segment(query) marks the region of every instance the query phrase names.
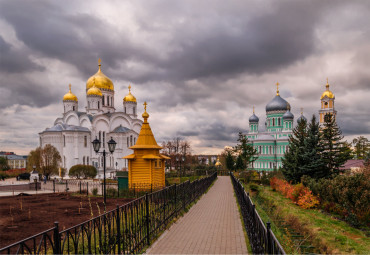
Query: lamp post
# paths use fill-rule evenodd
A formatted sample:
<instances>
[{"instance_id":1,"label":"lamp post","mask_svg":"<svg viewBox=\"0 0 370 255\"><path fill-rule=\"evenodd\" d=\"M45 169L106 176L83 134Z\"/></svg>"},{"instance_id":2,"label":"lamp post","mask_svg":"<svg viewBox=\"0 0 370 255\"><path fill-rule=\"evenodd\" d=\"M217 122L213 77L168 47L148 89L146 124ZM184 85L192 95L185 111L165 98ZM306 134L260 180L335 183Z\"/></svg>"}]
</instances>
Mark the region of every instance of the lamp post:
<instances>
[{"instance_id":1,"label":"lamp post","mask_svg":"<svg viewBox=\"0 0 370 255\"><path fill-rule=\"evenodd\" d=\"M106 204L106 155L105 146L102 152L101 152L103 155L103 164L104 174L103 189L104 189L103 193L104 200L104 204ZM99 152L101 144L100 140L97 139L97 136L96 139L92 142L94 150L96 153L100 153ZM108 148L111 154L112 153L113 153L115 149L117 143L111 138L109 142L108 140Z\"/></svg>"}]
</instances>

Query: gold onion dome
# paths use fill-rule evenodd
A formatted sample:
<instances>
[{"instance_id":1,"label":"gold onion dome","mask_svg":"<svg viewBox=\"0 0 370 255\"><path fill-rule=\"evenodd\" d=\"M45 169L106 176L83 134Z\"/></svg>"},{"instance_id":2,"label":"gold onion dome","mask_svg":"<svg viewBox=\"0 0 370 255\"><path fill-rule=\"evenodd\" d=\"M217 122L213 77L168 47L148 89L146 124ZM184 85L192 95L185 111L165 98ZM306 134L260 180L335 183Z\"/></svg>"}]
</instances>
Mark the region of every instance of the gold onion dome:
<instances>
[{"instance_id":1,"label":"gold onion dome","mask_svg":"<svg viewBox=\"0 0 370 255\"><path fill-rule=\"evenodd\" d=\"M216 161L215 166L222 166L221 162L220 161L218 156L217 158L217 163Z\"/></svg>"},{"instance_id":2,"label":"gold onion dome","mask_svg":"<svg viewBox=\"0 0 370 255\"><path fill-rule=\"evenodd\" d=\"M78 99L71 91L71 84L69 84L69 92L64 95L63 100L64 101L76 101L77 103Z\"/></svg>"},{"instance_id":3,"label":"gold onion dome","mask_svg":"<svg viewBox=\"0 0 370 255\"><path fill-rule=\"evenodd\" d=\"M101 59L98 60L99 66L98 64L99 68L97 72L87 80L86 86L86 90L87 90L93 87L94 83L98 89L101 89L114 90L114 86L112 81L101 71ZM95 82L94 80L95 77Z\"/></svg>"},{"instance_id":4,"label":"gold onion dome","mask_svg":"<svg viewBox=\"0 0 370 255\"><path fill-rule=\"evenodd\" d=\"M93 88L92 86L89 90L88 88L87 95L89 95L102 96L102 93L100 89L96 87L95 82L93 85ZM94 79L95 81L95 78Z\"/></svg>"},{"instance_id":5,"label":"gold onion dome","mask_svg":"<svg viewBox=\"0 0 370 255\"><path fill-rule=\"evenodd\" d=\"M322 99L326 96L331 99L333 99L335 97L333 93L329 90L329 86L328 79L327 77L326 89L327 90L323 92L320 99Z\"/></svg>"},{"instance_id":6,"label":"gold onion dome","mask_svg":"<svg viewBox=\"0 0 370 255\"><path fill-rule=\"evenodd\" d=\"M126 102L135 102L135 103L137 102L135 97L131 94L131 85L129 85L129 93L124 97L123 101Z\"/></svg>"}]
</instances>

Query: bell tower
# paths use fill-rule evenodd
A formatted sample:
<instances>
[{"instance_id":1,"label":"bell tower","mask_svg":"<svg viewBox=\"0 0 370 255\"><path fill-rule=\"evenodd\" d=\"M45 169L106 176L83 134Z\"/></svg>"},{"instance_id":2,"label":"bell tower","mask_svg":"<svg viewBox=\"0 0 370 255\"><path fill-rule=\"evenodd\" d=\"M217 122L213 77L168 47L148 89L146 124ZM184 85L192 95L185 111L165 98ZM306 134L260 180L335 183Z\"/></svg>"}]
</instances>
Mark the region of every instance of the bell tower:
<instances>
[{"instance_id":1,"label":"bell tower","mask_svg":"<svg viewBox=\"0 0 370 255\"><path fill-rule=\"evenodd\" d=\"M330 86L328 82L328 78L327 77L326 89L322 94L320 99L321 101L321 108L319 111L319 115L320 117L319 122L322 126L325 121L325 115L330 114L334 116L335 119L337 111L336 112L334 104L335 98L335 96L329 89Z\"/></svg>"}]
</instances>

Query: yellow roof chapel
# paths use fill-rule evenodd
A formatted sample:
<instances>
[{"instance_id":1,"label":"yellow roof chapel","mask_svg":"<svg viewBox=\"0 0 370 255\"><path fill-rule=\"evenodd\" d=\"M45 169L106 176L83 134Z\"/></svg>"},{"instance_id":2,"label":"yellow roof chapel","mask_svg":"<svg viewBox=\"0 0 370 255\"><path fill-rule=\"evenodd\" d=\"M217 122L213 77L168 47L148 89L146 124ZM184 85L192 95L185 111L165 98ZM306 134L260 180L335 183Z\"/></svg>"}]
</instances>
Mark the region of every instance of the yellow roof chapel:
<instances>
[{"instance_id":1,"label":"yellow roof chapel","mask_svg":"<svg viewBox=\"0 0 370 255\"><path fill-rule=\"evenodd\" d=\"M145 112L141 115L144 119L138 138L135 145L130 147L134 152L133 154L123 157L123 158L128 159L129 184L129 188L148 189L152 187L157 188L161 188L165 186L165 160L170 158L158 152L163 148L157 144L149 124L148 121L149 115L146 111L147 104L145 101L144 106Z\"/></svg>"}]
</instances>

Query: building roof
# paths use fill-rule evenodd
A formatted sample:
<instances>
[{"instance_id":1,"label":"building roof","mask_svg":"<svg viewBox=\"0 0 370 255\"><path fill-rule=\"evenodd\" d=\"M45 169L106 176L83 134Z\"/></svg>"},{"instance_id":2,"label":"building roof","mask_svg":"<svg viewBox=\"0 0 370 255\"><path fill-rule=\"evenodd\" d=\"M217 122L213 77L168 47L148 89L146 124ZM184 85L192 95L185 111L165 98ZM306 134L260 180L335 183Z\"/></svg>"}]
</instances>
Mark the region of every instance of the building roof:
<instances>
[{"instance_id":1,"label":"building roof","mask_svg":"<svg viewBox=\"0 0 370 255\"><path fill-rule=\"evenodd\" d=\"M282 98L281 99L280 95L276 95L266 106L266 112L277 111L287 111L290 106L288 102Z\"/></svg>"},{"instance_id":2,"label":"building roof","mask_svg":"<svg viewBox=\"0 0 370 255\"><path fill-rule=\"evenodd\" d=\"M249 118L249 122L252 123L258 123L259 121L259 119L255 114L254 112L253 115Z\"/></svg>"},{"instance_id":3,"label":"building roof","mask_svg":"<svg viewBox=\"0 0 370 255\"><path fill-rule=\"evenodd\" d=\"M112 131L115 133L125 133L131 131L131 129L124 127L121 125L117 127Z\"/></svg>"},{"instance_id":4,"label":"building roof","mask_svg":"<svg viewBox=\"0 0 370 255\"><path fill-rule=\"evenodd\" d=\"M339 168L343 170L354 168L355 166L355 168L359 168L364 167L364 160L354 159L350 159L352 160L348 160L342 167Z\"/></svg>"},{"instance_id":5,"label":"building roof","mask_svg":"<svg viewBox=\"0 0 370 255\"><path fill-rule=\"evenodd\" d=\"M6 155L6 158L9 160L25 160L28 158L23 156L17 155Z\"/></svg>"},{"instance_id":6,"label":"building roof","mask_svg":"<svg viewBox=\"0 0 370 255\"><path fill-rule=\"evenodd\" d=\"M50 128L46 128L43 132L53 132L70 131L77 131L86 132L90 132L90 130L88 128L79 126L63 124L59 123Z\"/></svg>"}]
</instances>

